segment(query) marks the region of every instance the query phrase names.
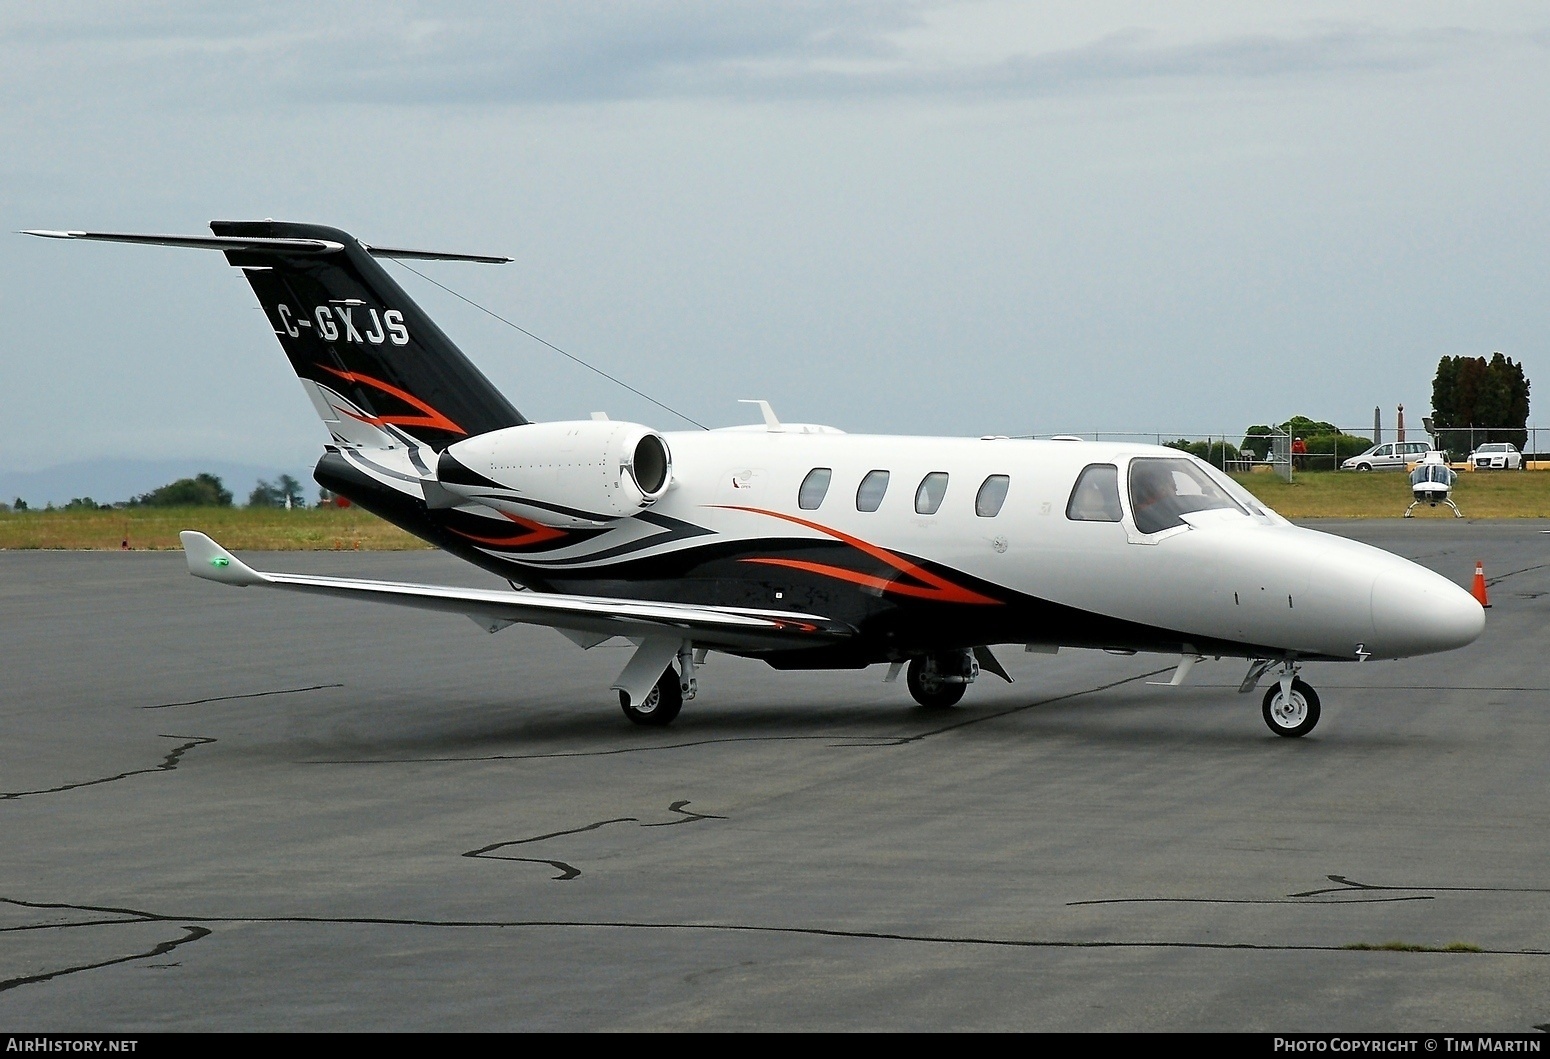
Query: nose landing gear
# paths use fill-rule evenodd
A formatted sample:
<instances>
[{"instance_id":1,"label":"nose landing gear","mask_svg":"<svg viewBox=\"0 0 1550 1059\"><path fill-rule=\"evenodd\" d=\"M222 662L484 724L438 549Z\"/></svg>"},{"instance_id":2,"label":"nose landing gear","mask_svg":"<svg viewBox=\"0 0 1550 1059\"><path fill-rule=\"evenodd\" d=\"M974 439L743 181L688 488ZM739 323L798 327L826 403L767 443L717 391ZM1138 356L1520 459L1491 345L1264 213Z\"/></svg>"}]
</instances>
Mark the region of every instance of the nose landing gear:
<instances>
[{"instance_id":1,"label":"nose landing gear","mask_svg":"<svg viewBox=\"0 0 1550 1059\"><path fill-rule=\"evenodd\" d=\"M1277 735L1290 738L1301 737L1314 729L1320 717L1320 703L1318 695L1310 685L1294 675L1294 670L1288 668L1279 680L1269 686L1263 699L1262 713L1267 726Z\"/></svg>"}]
</instances>

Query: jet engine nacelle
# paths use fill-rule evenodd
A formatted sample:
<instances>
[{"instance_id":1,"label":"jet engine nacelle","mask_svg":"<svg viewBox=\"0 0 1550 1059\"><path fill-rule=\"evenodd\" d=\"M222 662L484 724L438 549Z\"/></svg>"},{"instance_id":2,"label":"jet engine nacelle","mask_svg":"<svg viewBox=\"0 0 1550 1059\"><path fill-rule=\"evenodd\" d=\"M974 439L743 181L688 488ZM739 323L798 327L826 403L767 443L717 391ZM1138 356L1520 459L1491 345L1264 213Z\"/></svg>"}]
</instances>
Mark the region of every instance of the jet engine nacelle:
<instances>
[{"instance_id":1,"label":"jet engine nacelle","mask_svg":"<svg viewBox=\"0 0 1550 1059\"><path fill-rule=\"evenodd\" d=\"M501 429L456 442L442 451L437 468L438 482L451 494L551 526L564 527L595 525L623 519L648 507L665 494L672 481L671 454L663 436L640 424L603 420L534 423Z\"/></svg>"}]
</instances>

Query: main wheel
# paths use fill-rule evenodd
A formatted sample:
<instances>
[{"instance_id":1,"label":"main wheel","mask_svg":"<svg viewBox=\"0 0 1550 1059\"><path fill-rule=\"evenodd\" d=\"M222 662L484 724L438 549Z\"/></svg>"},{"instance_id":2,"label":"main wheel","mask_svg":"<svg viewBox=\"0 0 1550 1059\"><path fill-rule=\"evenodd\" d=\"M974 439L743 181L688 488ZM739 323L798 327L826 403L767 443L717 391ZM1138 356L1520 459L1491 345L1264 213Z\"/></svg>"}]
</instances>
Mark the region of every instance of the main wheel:
<instances>
[{"instance_id":1,"label":"main wheel","mask_svg":"<svg viewBox=\"0 0 1550 1059\"><path fill-rule=\"evenodd\" d=\"M917 657L910 661L907 671L907 685L912 696L919 705L928 709L946 709L955 705L962 699L967 685L960 682L947 682L940 679L934 667L928 670L927 658Z\"/></svg>"},{"instance_id":2,"label":"main wheel","mask_svg":"<svg viewBox=\"0 0 1550 1059\"><path fill-rule=\"evenodd\" d=\"M1299 678L1292 681L1289 695L1283 696L1279 680L1268 688L1263 700L1262 712L1264 720L1271 731L1280 736L1291 738L1301 737L1311 731L1316 725L1320 717L1320 701L1317 694L1309 684Z\"/></svg>"},{"instance_id":3,"label":"main wheel","mask_svg":"<svg viewBox=\"0 0 1550 1059\"><path fill-rule=\"evenodd\" d=\"M637 704L631 703L628 693L619 691L621 709L628 719L638 725L652 727L666 727L677 717L682 707L682 694L677 671L670 664L643 701Z\"/></svg>"}]
</instances>

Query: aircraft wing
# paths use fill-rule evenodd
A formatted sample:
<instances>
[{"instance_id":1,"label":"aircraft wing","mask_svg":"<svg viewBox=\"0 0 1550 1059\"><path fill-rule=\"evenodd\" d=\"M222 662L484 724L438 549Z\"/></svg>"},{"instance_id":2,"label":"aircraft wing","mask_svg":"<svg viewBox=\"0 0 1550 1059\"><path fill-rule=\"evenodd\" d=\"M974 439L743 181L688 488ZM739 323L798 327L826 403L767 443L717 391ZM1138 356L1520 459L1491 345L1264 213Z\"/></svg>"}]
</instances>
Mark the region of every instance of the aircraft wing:
<instances>
[{"instance_id":1,"label":"aircraft wing","mask_svg":"<svg viewBox=\"0 0 1550 1059\"><path fill-rule=\"evenodd\" d=\"M361 599L468 616L492 633L512 622L546 626L569 632L591 634L594 643L613 635L636 638L692 640L698 646L756 650L816 646L855 635L856 630L846 623L807 613L698 605L536 592L484 589L255 571L203 533L184 530L180 535L191 575L235 586L259 586L344 598Z\"/></svg>"}]
</instances>

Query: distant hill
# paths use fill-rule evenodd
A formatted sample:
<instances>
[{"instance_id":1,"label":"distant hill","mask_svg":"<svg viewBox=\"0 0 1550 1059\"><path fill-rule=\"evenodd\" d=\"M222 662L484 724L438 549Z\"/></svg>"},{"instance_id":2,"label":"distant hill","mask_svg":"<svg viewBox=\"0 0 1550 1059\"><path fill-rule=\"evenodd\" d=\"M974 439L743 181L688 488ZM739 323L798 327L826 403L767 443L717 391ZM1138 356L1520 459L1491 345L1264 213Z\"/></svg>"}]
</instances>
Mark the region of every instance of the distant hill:
<instances>
[{"instance_id":1,"label":"distant hill","mask_svg":"<svg viewBox=\"0 0 1550 1059\"><path fill-rule=\"evenodd\" d=\"M19 496L32 508L41 508L50 503L60 506L76 497L90 497L101 505L126 500L177 480L205 471L219 476L241 506L260 478L272 481L281 473L289 473L304 484L309 502L315 499L317 487L312 483L311 466L266 466L193 458L163 460L108 459L71 462L36 471L0 472L0 503L9 505Z\"/></svg>"}]
</instances>

